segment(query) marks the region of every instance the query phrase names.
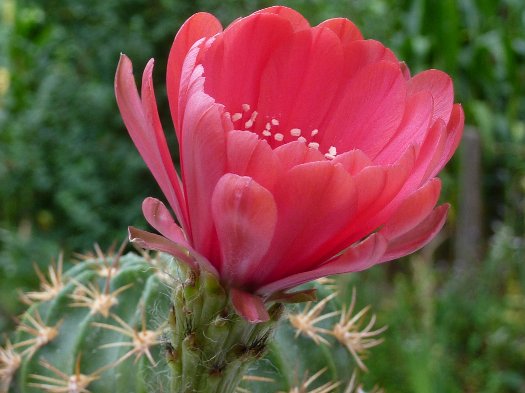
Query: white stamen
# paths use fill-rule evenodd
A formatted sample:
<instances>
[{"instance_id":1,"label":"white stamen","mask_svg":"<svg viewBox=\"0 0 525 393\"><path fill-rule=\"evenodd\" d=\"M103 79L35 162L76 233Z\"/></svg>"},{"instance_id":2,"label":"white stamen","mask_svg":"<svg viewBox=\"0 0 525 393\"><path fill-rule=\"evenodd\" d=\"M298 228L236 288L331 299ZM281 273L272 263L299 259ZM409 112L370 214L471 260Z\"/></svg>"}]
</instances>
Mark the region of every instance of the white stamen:
<instances>
[{"instance_id":1,"label":"white stamen","mask_svg":"<svg viewBox=\"0 0 525 393\"><path fill-rule=\"evenodd\" d=\"M245 127L248 129L252 127L253 126L258 114L257 110L256 112L255 110L251 115L250 119L245 123Z\"/></svg>"},{"instance_id":2,"label":"white stamen","mask_svg":"<svg viewBox=\"0 0 525 393\"><path fill-rule=\"evenodd\" d=\"M307 139L302 136L301 136L297 139L299 142L306 143Z\"/></svg>"},{"instance_id":3,"label":"white stamen","mask_svg":"<svg viewBox=\"0 0 525 393\"><path fill-rule=\"evenodd\" d=\"M242 107L243 111L247 112L248 111L249 111L251 107L250 106L249 104L242 104Z\"/></svg>"},{"instance_id":4,"label":"white stamen","mask_svg":"<svg viewBox=\"0 0 525 393\"><path fill-rule=\"evenodd\" d=\"M240 113L235 113L231 118L233 122L240 120L242 118L242 114Z\"/></svg>"},{"instance_id":5,"label":"white stamen","mask_svg":"<svg viewBox=\"0 0 525 393\"><path fill-rule=\"evenodd\" d=\"M265 129L262 133L263 136L270 137L272 134L270 131L266 130Z\"/></svg>"},{"instance_id":6,"label":"white stamen","mask_svg":"<svg viewBox=\"0 0 525 393\"><path fill-rule=\"evenodd\" d=\"M319 130L318 129L314 129L313 131L312 129L311 135L312 137L318 134Z\"/></svg>"},{"instance_id":7,"label":"white stamen","mask_svg":"<svg viewBox=\"0 0 525 393\"><path fill-rule=\"evenodd\" d=\"M318 149L319 147L319 143L315 142L310 142L308 145L309 148Z\"/></svg>"},{"instance_id":8,"label":"white stamen","mask_svg":"<svg viewBox=\"0 0 525 393\"><path fill-rule=\"evenodd\" d=\"M301 130L302 129L294 128L290 130L290 134L295 137L299 137L301 134Z\"/></svg>"},{"instance_id":9,"label":"white stamen","mask_svg":"<svg viewBox=\"0 0 525 393\"><path fill-rule=\"evenodd\" d=\"M275 119L272 119L271 122L272 125L277 126L280 124L279 120Z\"/></svg>"},{"instance_id":10,"label":"white stamen","mask_svg":"<svg viewBox=\"0 0 525 393\"><path fill-rule=\"evenodd\" d=\"M330 146L328 153L325 154L325 157L328 159L334 159L337 154L337 150L335 146Z\"/></svg>"},{"instance_id":11,"label":"white stamen","mask_svg":"<svg viewBox=\"0 0 525 393\"><path fill-rule=\"evenodd\" d=\"M265 129L269 131L271 129L271 125L268 121L265 126Z\"/></svg>"},{"instance_id":12,"label":"white stamen","mask_svg":"<svg viewBox=\"0 0 525 393\"><path fill-rule=\"evenodd\" d=\"M280 133L276 133L274 136L275 140L278 141L283 141L284 137L284 135Z\"/></svg>"}]
</instances>

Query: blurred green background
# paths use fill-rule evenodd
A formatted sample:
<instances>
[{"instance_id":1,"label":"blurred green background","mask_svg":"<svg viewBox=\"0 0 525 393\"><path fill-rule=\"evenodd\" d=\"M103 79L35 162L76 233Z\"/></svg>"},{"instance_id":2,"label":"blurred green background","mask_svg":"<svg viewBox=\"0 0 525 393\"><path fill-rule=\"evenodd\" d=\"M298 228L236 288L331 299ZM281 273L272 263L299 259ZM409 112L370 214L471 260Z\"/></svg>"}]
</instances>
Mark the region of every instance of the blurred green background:
<instances>
[{"instance_id":1,"label":"blurred green background","mask_svg":"<svg viewBox=\"0 0 525 393\"><path fill-rule=\"evenodd\" d=\"M362 378L369 387L376 383L388 392L482 392L486 393L525 392L525 2L521 0L292 0L279 2L299 10L314 24L331 17L344 16L353 19L367 37L381 40L409 65L413 73L429 68L440 68L454 77L457 98L464 106L470 128L461 149L442 175L444 186L443 199L454 204L446 229L432 246L406 260L345 277L341 281L346 297L355 284L362 304L372 304L380 323L390 325L382 345L373 349L367 363L371 371ZM0 0L0 332L13 327L13 316L20 312L19 289L26 290L37 285L33 264L44 266L63 249L68 257L72 252L89 250L96 240L103 248L125 237L127 225L146 227L139 210L143 197L161 195L124 130L113 96L113 78L120 51L131 57L138 72L152 56L156 59L155 79L158 100L167 134L172 134L164 87L165 62L171 42L182 21L198 10L211 11L225 23L276 2L251 0Z\"/></svg>"}]
</instances>

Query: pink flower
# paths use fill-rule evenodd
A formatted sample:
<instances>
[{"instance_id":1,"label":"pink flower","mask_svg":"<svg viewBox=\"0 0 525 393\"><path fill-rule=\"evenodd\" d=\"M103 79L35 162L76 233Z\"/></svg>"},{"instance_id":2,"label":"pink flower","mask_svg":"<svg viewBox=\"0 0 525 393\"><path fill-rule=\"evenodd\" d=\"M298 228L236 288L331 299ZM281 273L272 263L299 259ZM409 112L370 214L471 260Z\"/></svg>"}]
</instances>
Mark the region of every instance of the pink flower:
<instances>
[{"instance_id":1,"label":"pink flower","mask_svg":"<svg viewBox=\"0 0 525 393\"><path fill-rule=\"evenodd\" d=\"M313 28L298 12L285 7L271 7L235 21L224 31L215 16L205 13L194 14L181 28L174 41L168 61L167 90L176 134L180 145L181 177L176 173L157 112L152 83L153 59L148 63L143 75L141 97L136 90L130 59L123 55L117 69L115 88L120 111L134 143L159 184L178 220L179 226L162 203L150 197L143 202L144 217L162 236L131 228L131 237L148 248L166 251L191 264L199 264L213 270L231 290L232 301L238 312L254 323L268 318L263 302L270 297L285 296L284 290L327 275L358 271L407 255L428 243L443 226L449 205L435 207L440 193L440 181L435 177L457 149L465 121L461 106L453 103L452 79L442 71L428 70L411 77L407 67L387 48L375 40L365 40L353 23L345 19L330 19Z\"/></svg>"}]
</instances>

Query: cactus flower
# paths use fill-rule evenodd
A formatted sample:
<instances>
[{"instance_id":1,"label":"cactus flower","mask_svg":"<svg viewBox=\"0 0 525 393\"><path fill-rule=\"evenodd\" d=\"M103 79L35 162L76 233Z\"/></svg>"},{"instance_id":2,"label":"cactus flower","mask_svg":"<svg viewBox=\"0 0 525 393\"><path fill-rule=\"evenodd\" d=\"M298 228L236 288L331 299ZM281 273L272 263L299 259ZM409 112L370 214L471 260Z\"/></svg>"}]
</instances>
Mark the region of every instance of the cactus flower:
<instances>
[{"instance_id":1,"label":"cactus flower","mask_svg":"<svg viewBox=\"0 0 525 393\"><path fill-rule=\"evenodd\" d=\"M131 227L129 235L143 246L167 252L190 264L198 264L215 273L229 290L234 308L251 322L268 320L264 300L285 296L292 287L324 276L357 271L407 255L427 244L443 226L449 205L436 206L440 192L440 181L436 176L457 149L465 122L461 105L455 104L451 78L439 70L428 70L412 76L406 65L378 41L366 40L352 22L343 18L329 19L312 28L300 13L278 5L237 20L224 30L215 16L199 12L186 21L176 36L169 57L167 71L167 93L179 146L180 176L175 169L160 122L152 84L153 59L145 67L140 96L134 81L130 59L122 54L116 75L115 86L117 101L126 126L136 146L162 190L177 222L163 203L150 197L142 204L146 219L161 235L152 234Z\"/></svg>"}]
</instances>

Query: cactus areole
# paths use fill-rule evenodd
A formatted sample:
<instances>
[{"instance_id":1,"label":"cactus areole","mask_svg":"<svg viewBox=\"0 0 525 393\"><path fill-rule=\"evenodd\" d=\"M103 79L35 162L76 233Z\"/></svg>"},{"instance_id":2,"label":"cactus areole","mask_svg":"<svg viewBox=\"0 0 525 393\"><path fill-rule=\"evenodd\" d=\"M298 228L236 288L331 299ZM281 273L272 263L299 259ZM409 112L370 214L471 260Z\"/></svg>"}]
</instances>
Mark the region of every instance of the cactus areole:
<instances>
[{"instance_id":1,"label":"cactus areole","mask_svg":"<svg viewBox=\"0 0 525 393\"><path fill-rule=\"evenodd\" d=\"M125 124L137 148L158 183L177 220L161 201L148 197L143 204L144 216L160 235L130 227L130 238L144 248L168 252L188 268L189 285L172 296L173 347L167 351L176 376L173 391L232 392L239 379L232 370L240 370L263 349L270 327L281 314L280 300L305 297L308 293L289 293L290 288L329 275L358 271L408 254L427 244L443 226L449 205L436 206L441 189L437 175L458 147L465 119L460 104L455 104L451 78L441 71L428 70L411 77L408 67L380 42L365 39L351 21L341 18L327 20L313 28L297 11L277 5L236 20L224 30L218 20L208 13L197 13L186 21L176 36L168 59L166 84L171 113L179 145L180 175L175 169L159 118L152 82L153 59L145 67L139 96L128 57L121 55L115 79L116 99ZM206 371L207 382L203 386L199 370ZM214 354L226 345L228 353ZM210 337L205 346L199 338Z\"/></svg>"}]
</instances>

